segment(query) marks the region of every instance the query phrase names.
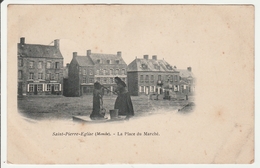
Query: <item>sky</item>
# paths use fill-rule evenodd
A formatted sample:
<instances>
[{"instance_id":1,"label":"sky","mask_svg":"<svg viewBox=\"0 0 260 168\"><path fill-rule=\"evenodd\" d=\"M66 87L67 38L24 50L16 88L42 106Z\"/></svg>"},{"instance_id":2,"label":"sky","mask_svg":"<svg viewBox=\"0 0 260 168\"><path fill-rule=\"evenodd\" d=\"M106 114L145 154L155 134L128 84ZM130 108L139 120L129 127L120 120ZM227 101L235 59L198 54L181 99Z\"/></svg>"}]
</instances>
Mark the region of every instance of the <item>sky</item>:
<instances>
[{"instance_id":1,"label":"sky","mask_svg":"<svg viewBox=\"0 0 260 168\"><path fill-rule=\"evenodd\" d=\"M240 6L225 6L218 5L214 6L204 5L8 5L8 24L9 38L9 42L13 47L12 51L17 50L17 44L21 37L25 37L25 42L29 44L34 44L53 45L53 40L60 39L60 47L64 60L64 65L72 60L72 52L78 52L78 55L86 55L86 50L90 49L94 53L116 54L118 50L122 52L122 56L127 64L131 63L136 57L141 58L145 55L149 55L149 58L156 54L158 59L164 59L173 66L175 66L179 69L185 69L191 65L193 73L199 73L201 66L206 64L216 58L222 58L213 63L222 64L227 57L234 57L233 48L241 48L241 46L252 37L239 32L242 30L250 29L251 27L244 28L245 24L251 25L250 19L247 21L243 15L236 12L239 8L248 13L250 7Z\"/></svg>"},{"instance_id":2,"label":"sky","mask_svg":"<svg viewBox=\"0 0 260 168\"><path fill-rule=\"evenodd\" d=\"M150 58L154 55L157 55L158 59L164 59L172 65L178 68L184 69L189 66L193 67L193 61L202 49L202 45L206 42L207 38L200 39L200 33L207 31L208 27L207 21L214 19L216 24L221 19L219 16L205 17L202 11L210 10L204 7L198 7L192 8L179 5L149 5L151 6L133 5L129 6L123 5L108 6L104 5L76 5L72 6L66 5L54 5L52 6L44 5L38 6L28 5L23 7L9 6L10 11L15 17L9 23L20 27L16 27L16 44L20 37L25 37L25 42L31 44L36 44L53 45L52 41L55 39L60 39L60 48L64 58L64 65L72 60L72 52L78 52L79 55L86 55L86 50L90 49L94 53L99 53L116 54L118 50L122 52L122 56L127 64L131 63L136 57L141 58L147 54ZM13 14L11 11L17 12Z\"/></svg>"}]
</instances>

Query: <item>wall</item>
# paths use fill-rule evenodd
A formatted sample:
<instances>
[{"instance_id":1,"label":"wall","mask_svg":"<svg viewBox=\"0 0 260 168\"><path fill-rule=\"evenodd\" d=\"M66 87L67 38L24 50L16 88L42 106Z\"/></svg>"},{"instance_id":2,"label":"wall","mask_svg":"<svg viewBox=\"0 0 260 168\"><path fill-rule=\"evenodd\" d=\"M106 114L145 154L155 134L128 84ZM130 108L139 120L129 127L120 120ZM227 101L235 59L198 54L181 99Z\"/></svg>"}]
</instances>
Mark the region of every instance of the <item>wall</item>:
<instances>
[{"instance_id":1,"label":"wall","mask_svg":"<svg viewBox=\"0 0 260 168\"><path fill-rule=\"evenodd\" d=\"M63 85L63 72L62 68L63 62L63 58L43 58L23 57L18 57L18 61L20 58L22 61L22 66L18 66L18 74L20 70L21 72L22 70L22 79L19 79L17 76L18 80L18 86L19 84L20 82L22 86L21 88L18 87L18 89L23 89L22 90L18 90L18 94L19 93L23 95L31 95L34 93L27 92L27 87L28 83L48 83L51 81L48 79L46 79L46 74L49 73L55 76L56 73L59 73L59 79L53 79L56 81L62 85ZM59 62L60 67L57 69L56 70L54 66L55 62ZM47 62L51 62L52 67L49 69L46 68L47 64ZM29 62L32 61L34 62L33 67L34 68L29 68ZM38 73L42 73L43 75L42 79L38 79ZM49 94L51 93L45 92L38 92L39 95ZM38 62L42 61L42 68L38 68ZM33 79L29 79L29 75L30 73L34 73ZM62 94L63 86L61 86L61 91L57 94Z\"/></svg>"}]
</instances>

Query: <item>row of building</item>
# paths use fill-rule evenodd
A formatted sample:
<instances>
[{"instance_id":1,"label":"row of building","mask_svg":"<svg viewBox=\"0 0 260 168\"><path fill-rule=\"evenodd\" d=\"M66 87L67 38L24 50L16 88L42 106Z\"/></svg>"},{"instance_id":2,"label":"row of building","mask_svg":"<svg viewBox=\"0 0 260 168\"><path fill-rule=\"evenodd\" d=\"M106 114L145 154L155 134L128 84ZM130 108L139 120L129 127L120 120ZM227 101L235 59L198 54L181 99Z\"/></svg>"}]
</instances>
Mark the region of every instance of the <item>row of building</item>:
<instances>
[{"instance_id":1,"label":"row of building","mask_svg":"<svg viewBox=\"0 0 260 168\"><path fill-rule=\"evenodd\" d=\"M157 59L156 54L150 59L148 55L144 55L143 58L136 58L128 66L122 58L122 54L119 50L116 54L108 54L92 53L91 50L87 50L85 55L78 55L77 52L73 52L72 61L63 68L63 57L59 47L59 40L54 40L54 45L26 44L23 36L18 44L18 95L49 95L80 96L90 94L92 94L94 82L98 81L107 88L112 91L115 89L116 85L114 78L119 77L127 84L130 94L136 96L143 94L157 93L162 94L165 90L169 90L178 94L192 94L194 91L194 78L191 67L183 70L172 66L164 60Z\"/></svg>"}]
</instances>

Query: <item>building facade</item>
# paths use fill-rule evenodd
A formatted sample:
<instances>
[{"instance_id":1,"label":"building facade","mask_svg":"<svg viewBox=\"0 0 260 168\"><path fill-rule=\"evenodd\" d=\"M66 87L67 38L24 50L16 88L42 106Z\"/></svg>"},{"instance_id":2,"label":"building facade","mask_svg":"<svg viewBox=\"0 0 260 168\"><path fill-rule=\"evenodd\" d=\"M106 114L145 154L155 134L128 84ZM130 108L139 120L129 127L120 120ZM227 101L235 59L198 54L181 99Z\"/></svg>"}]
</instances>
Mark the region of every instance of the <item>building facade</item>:
<instances>
[{"instance_id":1,"label":"building facade","mask_svg":"<svg viewBox=\"0 0 260 168\"><path fill-rule=\"evenodd\" d=\"M129 64L127 69L128 87L130 94L136 96L144 94L149 95L147 94L156 93L163 94L166 88L170 89L176 92L179 92L179 80L180 82L179 72L168 63L164 60L157 60L157 56L156 55L152 56L152 60L151 58L150 60L148 55L144 55L143 59L137 58Z\"/></svg>"},{"instance_id":2,"label":"building facade","mask_svg":"<svg viewBox=\"0 0 260 168\"><path fill-rule=\"evenodd\" d=\"M189 95L193 95L195 91L195 78L191 67L187 67L187 69L178 69L179 73L180 71L180 75L181 81L180 82L181 92L186 94Z\"/></svg>"},{"instance_id":3,"label":"building facade","mask_svg":"<svg viewBox=\"0 0 260 168\"><path fill-rule=\"evenodd\" d=\"M91 94L93 93L93 88L94 82L98 81L104 86L110 90L113 91L116 85L114 79L116 77L120 77L123 81L127 82L127 74L126 72L127 66L122 57L121 52L117 52L117 54L107 54L91 53L91 50L87 50L86 56L81 56L77 55L77 51L73 53L73 57L69 65L68 78L69 83L68 92L68 96L79 96ZM111 92L105 92L105 94L109 94Z\"/></svg>"},{"instance_id":4,"label":"building facade","mask_svg":"<svg viewBox=\"0 0 260 168\"><path fill-rule=\"evenodd\" d=\"M20 43L18 43L18 53L17 57L18 61L18 95L50 95L52 94L57 95L61 95L63 91L63 61L63 57L60 51L59 46L59 40L54 40L54 46L34 44L26 44L24 37L20 38Z\"/></svg>"}]
</instances>

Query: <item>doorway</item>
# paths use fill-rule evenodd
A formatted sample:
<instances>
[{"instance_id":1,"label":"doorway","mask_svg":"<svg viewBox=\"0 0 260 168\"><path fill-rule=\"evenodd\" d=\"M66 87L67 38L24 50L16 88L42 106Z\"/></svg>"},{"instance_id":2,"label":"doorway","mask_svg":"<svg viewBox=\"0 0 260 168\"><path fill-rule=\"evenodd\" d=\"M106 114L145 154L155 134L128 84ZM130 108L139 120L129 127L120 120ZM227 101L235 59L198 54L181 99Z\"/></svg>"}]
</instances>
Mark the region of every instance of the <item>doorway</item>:
<instances>
[{"instance_id":1,"label":"doorway","mask_svg":"<svg viewBox=\"0 0 260 168\"><path fill-rule=\"evenodd\" d=\"M37 95L38 93L38 85L34 85L34 95Z\"/></svg>"}]
</instances>

